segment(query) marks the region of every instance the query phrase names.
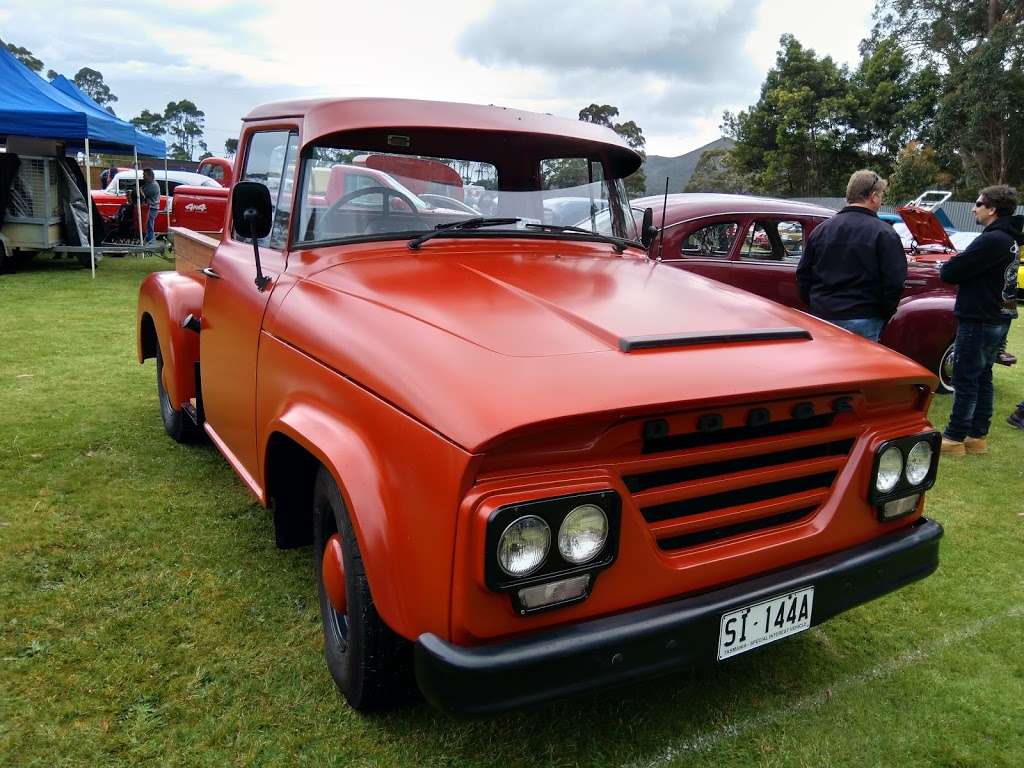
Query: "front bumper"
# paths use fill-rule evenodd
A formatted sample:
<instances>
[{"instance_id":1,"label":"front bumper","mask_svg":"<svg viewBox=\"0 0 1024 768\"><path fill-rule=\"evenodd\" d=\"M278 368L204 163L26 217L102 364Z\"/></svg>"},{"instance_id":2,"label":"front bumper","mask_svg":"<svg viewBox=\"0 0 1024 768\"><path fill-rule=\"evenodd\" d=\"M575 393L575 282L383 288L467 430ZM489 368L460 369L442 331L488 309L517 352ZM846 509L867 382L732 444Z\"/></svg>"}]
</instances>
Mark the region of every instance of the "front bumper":
<instances>
[{"instance_id":1,"label":"front bumper","mask_svg":"<svg viewBox=\"0 0 1024 768\"><path fill-rule=\"evenodd\" d=\"M415 666L417 682L426 699L441 710L469 716L488 716L578 693L716 661L721 616L743 606L808 586L814 586L812 627L840 613L931 575L937 568L941 524L922 517L913 524L881 538L790 568L678 601L556 629L505 642L477 647L459 647L427 632L416 641Z\"/></svg>"}]
</instances>

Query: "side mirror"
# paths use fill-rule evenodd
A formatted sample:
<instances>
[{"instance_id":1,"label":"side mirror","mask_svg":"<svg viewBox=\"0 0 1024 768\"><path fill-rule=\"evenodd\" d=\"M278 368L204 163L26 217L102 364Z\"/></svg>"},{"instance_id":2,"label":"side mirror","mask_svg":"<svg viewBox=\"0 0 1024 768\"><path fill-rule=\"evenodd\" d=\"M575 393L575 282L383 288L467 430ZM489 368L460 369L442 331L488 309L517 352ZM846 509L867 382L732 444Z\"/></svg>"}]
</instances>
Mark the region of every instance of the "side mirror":
<instances>
[{"instance_id":1,"label":"side mirror","mask_svg":"<svg viewBox=\"0 0 1024 768\"><path fill-rule=\"evenodd\" d=\"M266 237L270 232L272 224L272 206L269 188L259 182L243 181L235 184L232 193L232 202L231 206L233 227L240 236L256 240Z\"/></svg>"},{"instance_id":2,"label":"side mirror","mask_svg":"<svg viewBox=\"0 0 1024 768\"><path fill-rule=\"evenodd\" d=\"M644 210L642 221L641 242L645 248L649 248L657 232L657 228L653 227L653 209L649 207Z\"/></svg>"}]
</instances>

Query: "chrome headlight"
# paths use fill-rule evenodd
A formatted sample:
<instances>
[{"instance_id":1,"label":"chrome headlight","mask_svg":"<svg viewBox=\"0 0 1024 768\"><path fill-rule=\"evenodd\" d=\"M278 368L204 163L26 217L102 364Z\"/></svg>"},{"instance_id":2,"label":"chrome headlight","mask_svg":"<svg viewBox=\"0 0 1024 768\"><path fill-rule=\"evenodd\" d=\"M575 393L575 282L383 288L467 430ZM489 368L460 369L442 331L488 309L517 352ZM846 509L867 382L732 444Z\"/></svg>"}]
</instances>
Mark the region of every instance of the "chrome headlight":
<instances>
[{"instance_id":1,"label":"chrome headlight","mask_svg":"<svg viewBox=\"0 0 1024 768\"><path fill-rule=\"evenodd\" d=\"M884 494L893 490L899 481L903 472L903 455L897 446L891 445L879 456L875 485L878 492Z\"/></svg>"},{"instance_id":2,"label":"chrome headlight","mask_svg":"<svg viewBox=\"0 0 1024 768\"><path fill-rule=\"evenodd\" d=\"M568 563L579 564L590 561L601 552L608 537L608 521L603 509L593 504L583 504L573 509L565 518L560 527L558 537L558 551Z\"/></svg>"},{"instance_id":3,"label":"chrome headlight","mask_svg":"<svg viewBox=\"0 0 1024 768\"><path fill-rule=\"evenodd\" d=\"M907 482L915 486L919 485L926 479L931 468L933 453L931 445L923 440L916 443L910 451L907 457L905 472Z\"/></svg>"},{"instance_id":4,"label":"chrome headlight","mask_svg":"<svg viewBox=\"0 0 1024 768\"><path fill-rule=\"evenodd\" d=\"M519 518L510 524L500 536L497 549L497 557L500 568L509 576L518 577L526 576L534 572L542 566L549 552L551 540L551 530L546 521L539 517L531 515Z\"/></svg>"}]
</instances>

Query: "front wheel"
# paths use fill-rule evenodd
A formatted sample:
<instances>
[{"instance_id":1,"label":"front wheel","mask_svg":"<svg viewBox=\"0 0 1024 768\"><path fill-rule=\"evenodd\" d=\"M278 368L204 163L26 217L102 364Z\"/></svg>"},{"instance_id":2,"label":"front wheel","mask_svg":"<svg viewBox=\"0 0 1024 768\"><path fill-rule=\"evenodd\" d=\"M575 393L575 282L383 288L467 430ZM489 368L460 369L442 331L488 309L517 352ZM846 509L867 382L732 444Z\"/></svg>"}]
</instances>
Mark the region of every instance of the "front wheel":
<instances>
[{"instance_id":1,"label":"front wheel","mask_svg":"<svg viewBox=\"0 0 1024 768\"><path fill-rule=\"evenodd\" d=\"M944 352L934 372L939 377L939 383L936 389L936 394L951 394L953 391L952 375L953 363L955 355L955 344L951 343Z\"/></svg>"},{"instance_id":2,"label":"front wheel","mask_svg":"<svg viewBox=\"0 0 1024 768\"><path fill-rule=\"evenodd\" d=\"M320 467L316 478L314 492L314 557L328 668L337 686L355 710L383 709L398 702L410 690L412 650L411 643L393 632L378 615L368 584L361 554L352 524L336 481L326 467Z\"/></svg>"}]
</instances>

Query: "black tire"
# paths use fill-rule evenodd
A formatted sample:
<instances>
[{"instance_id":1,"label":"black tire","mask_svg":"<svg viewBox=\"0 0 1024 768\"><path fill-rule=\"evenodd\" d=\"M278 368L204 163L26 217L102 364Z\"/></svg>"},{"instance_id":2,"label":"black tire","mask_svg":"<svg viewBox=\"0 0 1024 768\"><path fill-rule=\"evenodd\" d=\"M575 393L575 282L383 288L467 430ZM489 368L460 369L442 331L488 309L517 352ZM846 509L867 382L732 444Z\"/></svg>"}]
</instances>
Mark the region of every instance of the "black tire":
<instances>
[{"instance_id":1,"label":"black tire","mask_svg":"<svg viewBox=\"0 0 1024 768\"><path fill-rule=\"evenodd\" d=\"M319 599L324 634L327 665L337 686L354 709L360 711L379 710L392 706L408 696L412 679L412 644L389 628L376 612L353 527L336 481L326 467L320 467L316 477L313 502L314 556ZM328 597L323 580L323 554L329 540L336 533L340 536L347 603L345 614L336 613Z\"/></svg>"},{"instance_id":2,"label":"black tire","mask_svg":"<svg viewBox=\"0 0 1024 768\"><path fill-rule=\"evenodd\" d=\"M0 273L4 272L8 260L8 256L3 242L0 242Z\"/></svg>"},{"instance_id":3,"label":"black tire","mask_svg":"<svg viewBox=\"0 0 1024 768\"><path fill-rule=\"evenodd\" d=\"M164 428L168 435L178 443L188 443L195 442L202 434L201 428L187 415L179 409L175 409L163 384L162 378L164 363L161 349L157 343L156 368L156 373L158 396Z\"/></svg>"},{"instance_id":4,"label":"black tire","mask_svg":"<svg viewBox=\"0 0 1024 768\"><path fill-rule=\"evenodd\" d=\"M936 394L948 395L953 393L952 372L953 359L955 354L955 344L951 342L944 352L934 372L939 377L939 383L936 389Z\"/></svg>"}]
</instances>

